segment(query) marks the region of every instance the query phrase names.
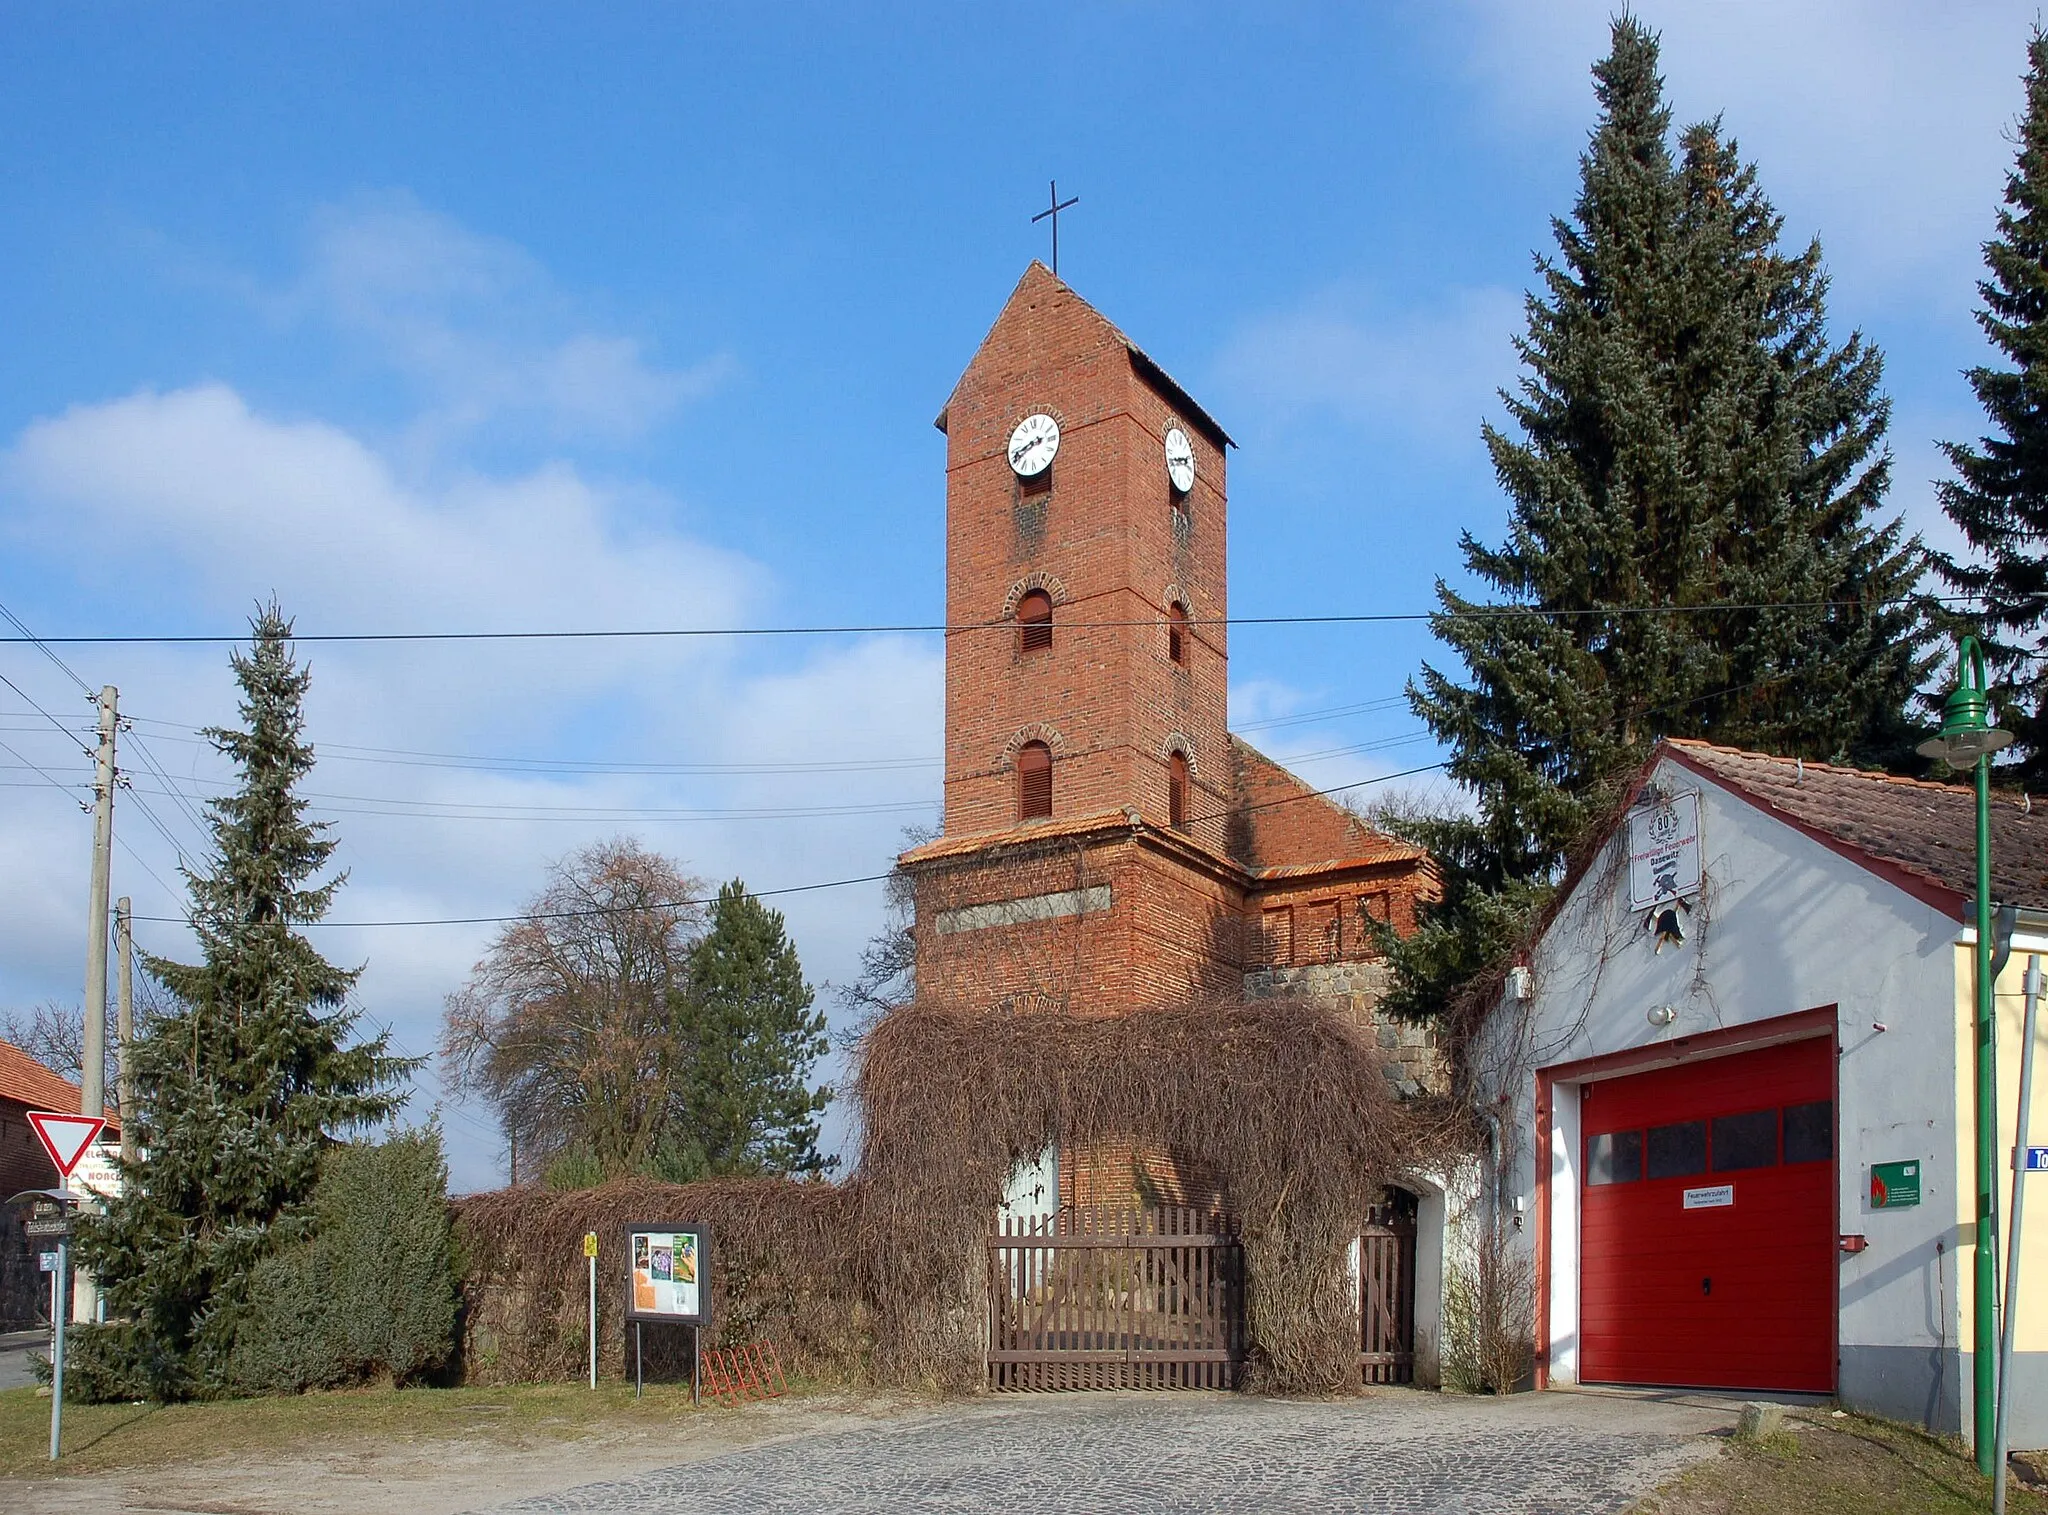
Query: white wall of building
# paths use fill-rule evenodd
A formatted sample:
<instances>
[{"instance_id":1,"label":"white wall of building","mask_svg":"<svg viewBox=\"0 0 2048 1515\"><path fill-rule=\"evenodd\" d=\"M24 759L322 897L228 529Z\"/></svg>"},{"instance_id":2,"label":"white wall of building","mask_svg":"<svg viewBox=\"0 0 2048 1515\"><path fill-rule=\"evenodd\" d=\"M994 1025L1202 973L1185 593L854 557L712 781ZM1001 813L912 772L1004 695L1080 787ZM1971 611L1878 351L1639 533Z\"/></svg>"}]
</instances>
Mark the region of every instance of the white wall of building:
<instances>
[{"instance_id":1,"label":"white wall of building","mask_svg":"<svg viewBox=\"0 0 2048 1515\"><path fill-rule=\"evenodd\" d=\"M1699 793L1704 886L1686 923L1685 944L1658 953L1629 904L1624 853L1626 827L1586 872L1532 954L1530 1001L1505 1000L1479 1041L1478 1072L1516 1138L1509 1182L1534 1217L1538 1159L1550 1175L1549 1289L1536 1308L1548 1318L1551 1382L1573 1382L1577 1376L1579 1088L1558 1084L1545 1151L1535 1152L1537 1070L1620 1052L1679 1061L1689 1039L1832 1005L1837 1008L1839 1230L1868 1237L1868 1251L1840 1256L1840 1392L1845 1401L1942 1430L1960 1429L1956 1392L1967 1365L1958 1340L1958 1185L1970 1181L1957 1159L1956 920L1773 815L1667 758L1652 776L1653 787ZM1923 1163L1923 1200L1917 1208L1872 1212L1866 1196L1870 1163L1905 1159ZM1650 1018L1662 1006L1676 1013L1668 1026Z\"/></svg>"}]
</instances>

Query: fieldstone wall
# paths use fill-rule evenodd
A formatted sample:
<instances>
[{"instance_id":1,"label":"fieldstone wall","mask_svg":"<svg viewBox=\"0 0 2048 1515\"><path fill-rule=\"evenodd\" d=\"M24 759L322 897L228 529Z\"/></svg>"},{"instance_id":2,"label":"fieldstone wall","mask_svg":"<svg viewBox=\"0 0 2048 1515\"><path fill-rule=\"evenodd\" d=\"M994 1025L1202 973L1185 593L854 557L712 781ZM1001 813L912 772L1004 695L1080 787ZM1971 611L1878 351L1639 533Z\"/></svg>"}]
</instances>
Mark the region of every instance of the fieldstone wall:
<instances>
[{"instance_id":1,"label":"fieldstone wall","mask_svg":"<svg viewBox=\"0 0 2048 1515\"><path fill-rule=\"evenodd\" d=\"M1449 1075L1433 1029L1379 1018L1376 1009L1390 981L1391 970L1379 962L1336 962L1251 970L1244 973L1244 994L1247 999L1303 998L1334 1006L1376 1042L1385 1059L1385 1075L1403 1097L1447 1091Z\"/></svg>"}]
</instances>

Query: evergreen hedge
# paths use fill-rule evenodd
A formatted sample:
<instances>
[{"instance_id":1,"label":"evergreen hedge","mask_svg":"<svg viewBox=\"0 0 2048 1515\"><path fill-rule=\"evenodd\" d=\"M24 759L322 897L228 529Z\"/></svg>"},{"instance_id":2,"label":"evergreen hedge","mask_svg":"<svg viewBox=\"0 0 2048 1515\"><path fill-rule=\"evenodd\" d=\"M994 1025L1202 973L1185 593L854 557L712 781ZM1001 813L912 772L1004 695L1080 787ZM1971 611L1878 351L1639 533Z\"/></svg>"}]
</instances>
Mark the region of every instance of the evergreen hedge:
<instances>
[{"instance_id":1,"label":"evergreen hedge","mask_svg":"<svg viewBox=\"0 0 2048 1515\"><path fill-rule=\"evenodd\" d=\"M259 1263L251 1281L247 1320L237 1332L229 1366L231 1386L238 1393L289 1393L387 1378L400 1386L430 1377L447 1364L453 1350L458 1296L456 1257L446 1198L446 1170L437 1133L402 1134L377 1145L338 1145L328 1155L314 1196L315 1224L308 1242Z\"/></svg>"},{"instance_id":2,"label":"evergreen hedge","mask_svg":"<svg viewBox=\"0 0 2048 1515\"><path fill-rule=\"evenodd\" d=\"M293 1393L384 1380L403 1385L431 1380L450 1364L456 1341L459 1263L446 1194L446 1170L438 1132L398 1134L378 1144L337 1144L324 1155L306 1239L261 1261L251 1275L227 1360L225 1381L213 1389L239 1395ZM67 1396L93 1402L148 1397L153 1375L141 1356L148 1346L129 1322L72 1329Z\"/></svg>"}]
</instances>

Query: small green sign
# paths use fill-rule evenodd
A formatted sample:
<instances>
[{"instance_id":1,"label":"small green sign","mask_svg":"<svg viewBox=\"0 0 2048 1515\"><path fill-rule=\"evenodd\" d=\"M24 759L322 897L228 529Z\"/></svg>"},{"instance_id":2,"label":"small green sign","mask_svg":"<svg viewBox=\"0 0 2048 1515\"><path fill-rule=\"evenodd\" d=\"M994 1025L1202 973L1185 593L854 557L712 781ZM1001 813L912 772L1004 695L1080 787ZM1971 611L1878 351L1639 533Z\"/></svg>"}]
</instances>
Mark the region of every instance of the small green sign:
<instances>
[{"instance_id":1,"label":"small green sign","mask_svg":"<svg viewBox=\"0 0 2048 1515\"><path fill-rule=\"evenodd\" d=\"M1920 1164L1917 1160L1873 1164L1870 1171L1870 1202L1873 1209L1901 1208L1917 1206L1921 1200Z\"/></svg>"}]
</instances>

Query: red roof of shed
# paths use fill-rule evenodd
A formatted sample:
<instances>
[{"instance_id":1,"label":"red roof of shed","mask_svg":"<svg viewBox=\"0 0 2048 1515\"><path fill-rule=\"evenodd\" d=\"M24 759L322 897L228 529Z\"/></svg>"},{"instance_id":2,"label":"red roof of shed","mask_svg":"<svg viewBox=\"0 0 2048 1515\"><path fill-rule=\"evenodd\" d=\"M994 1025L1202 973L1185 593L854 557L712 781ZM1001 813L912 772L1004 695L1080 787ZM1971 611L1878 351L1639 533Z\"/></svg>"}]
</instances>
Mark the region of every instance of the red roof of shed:
<instances>
[{"instance_id":1,"label":"red roof of shed","mask_svg":"<svg viewBox=\"0 0 2048 1515\"><path fill-rule=\"evenodd\" d=\"M79 1086L46 1068L19 1048L9 1043L0 1042L0 1101L22 1104L25 1108L75 1114L80 1108L81 1096ZM108 1128L118 1130L119 1120L109 1115Z\"/></svg>"}]
</instances>

